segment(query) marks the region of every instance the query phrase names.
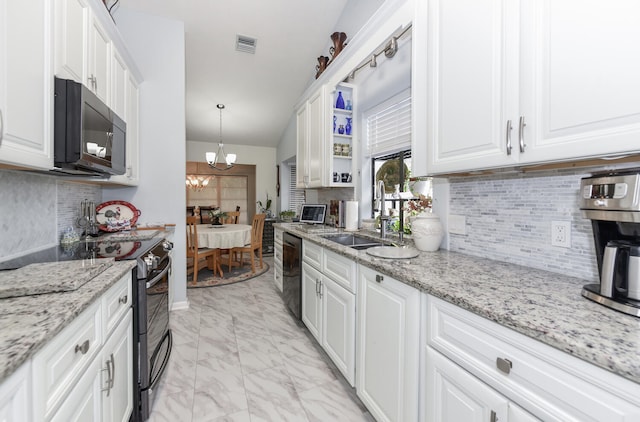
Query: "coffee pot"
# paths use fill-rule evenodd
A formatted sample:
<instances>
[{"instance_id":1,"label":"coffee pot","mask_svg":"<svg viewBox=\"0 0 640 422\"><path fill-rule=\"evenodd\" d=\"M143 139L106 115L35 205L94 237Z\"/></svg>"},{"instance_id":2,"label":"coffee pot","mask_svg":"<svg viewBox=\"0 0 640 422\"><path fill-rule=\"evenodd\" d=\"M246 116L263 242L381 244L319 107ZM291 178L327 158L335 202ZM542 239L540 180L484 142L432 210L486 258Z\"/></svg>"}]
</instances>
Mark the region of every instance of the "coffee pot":
<instances>
[{"instance_id":1,"label":"coffee pot","mask_svg":"<svg viewBox=\"0 0 640 422\"><path fill-rule=\"evenodd\" d=\"M603 258L600 288L600 294L611 298L618 297L636 300L640 300L640 245L622 241L609 241L606 245Z\"/></svg>"}]
</instances>

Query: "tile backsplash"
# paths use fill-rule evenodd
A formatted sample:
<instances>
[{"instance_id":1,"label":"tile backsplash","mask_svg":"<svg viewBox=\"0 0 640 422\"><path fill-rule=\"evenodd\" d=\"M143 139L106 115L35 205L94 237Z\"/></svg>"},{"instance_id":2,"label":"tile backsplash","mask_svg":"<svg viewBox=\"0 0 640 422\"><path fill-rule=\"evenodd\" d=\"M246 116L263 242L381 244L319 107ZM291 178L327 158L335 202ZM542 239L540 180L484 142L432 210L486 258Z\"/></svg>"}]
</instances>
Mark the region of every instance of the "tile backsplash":
<instances>
[{"instance_id":1,"label":"tile backsplash","mask_svg":"<svg viewBox=\"0 0 640 422\"><path fill-rule=\"evenodd\" d=\"M47 246L57 244L64 229L70 226L76 228L75 221L78 216L79 202L84 199L94 200L98 205L101 200L101 187L77 183L73 183L49 176L16 171L0 170L0 240L0 261L12 256L17 256Z\"/></svg>"},{"instance_id":2,"label":"tile backsplash","mask_svg":"<svg viewBox=\"0 0 640 422\"><path fill-rule=\"evenodd\" d=\"M466 216L466 235L450 234L450 250L574 276L596 282L598 274L590 220L582 217L579 208L579 187L581 178L591 174L592 169L560 170L539 172L450 178L450 214ZM551 221L566 221L571 223L571 248L551 246Z\"/></svg>"}]
</instances>

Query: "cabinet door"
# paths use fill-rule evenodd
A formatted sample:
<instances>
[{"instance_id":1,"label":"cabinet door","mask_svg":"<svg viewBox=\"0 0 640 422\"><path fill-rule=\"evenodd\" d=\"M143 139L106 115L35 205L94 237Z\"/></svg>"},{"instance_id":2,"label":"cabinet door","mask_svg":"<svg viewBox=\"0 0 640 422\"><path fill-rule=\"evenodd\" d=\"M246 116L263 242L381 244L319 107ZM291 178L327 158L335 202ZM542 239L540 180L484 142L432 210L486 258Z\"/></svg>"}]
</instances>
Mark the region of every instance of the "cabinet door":
<instances>
[{"instance_id":1,"label":"cabinet door","mask_svg":"<svg viewBox=\"0 0 640 422\"><path fill-rule=\"evenodd\" d=\"M412 421L418 419L418 391L420 303L420 292L412 287L360 265L357 314L357 362L356 390L358 395L377 421Z\"/></svg>"},{"instance_id":2,"label":"cabinet door","mask_svg":"<svg viewBox=\"0 0 640 422\"><path fill-rule=\"evenodd\" d=\"M111 109L120 117L128 123L128 121L126 113L128 73L127 66L124 60L115 47L112 48L111 73Z\"/></svg>"},{"instance_id":3,"label":"cabinet door","mask_svg":"<svg viewBox=\"0 0 640 422\"><path fill-rule=\"evenodd\" d=\"M40 1L24 1L0 0L0 79L0 163L40 169L49 169L53 167L52 142L52 107L53 103L52 52L53 46L50 32L52 28L52 5L50 0Z\"/></svg>"},{"instance_id":4,"label":"cabinet door","mask_svg":"<svg viewBox=\"0 0 640 422\"><path fill-rule=\"evenodd\" d=\"M116 184L120 184L134 186L138 184L139 176L139 96L138 85L131 72L126 72L126 98L124 118L127 126L126 141L126 171L124 175L111 176L109 182Z\"/></svg>"},{"instance_id":5,"label":"cabinet door","mask_svg":"<svg viewBox=\"0 0 640 422\"><path fill-rule=\"evenodd\" d=\"M132 311L130 308L125 317L104 346L102 355L103 377L102 405L104 421L121 422L127 422L133 409L133 348L132 325Z\"/></svg>"},{"instance_id":6,"label":"cabinet door","mask_svg":"<svg viewBox=\"0 0 640 422\"><path fill-rule=\"evenodd\" d=\"M23 364L12 374L8 378L4 379L0 385L0 421L6 422L17 421L31 421L31 411L33 404L31 396L31 385L30 381L31 375L31 362L28 361Z\"/></svg>"},{"instance_id":7,"label":"cabinet door","mask_svg":"<svg viewBox=\"0 0 640 422\"><path fill-rule=\"evenodd\" d=\"M427 111L427 148L428 172L437 173L510 165L517 160L517 144L511 150L508 145L513 131L508 124L515 128L517 124L518 90L518 2L506 0L482 0L470 2L465 0L428 0L427 39L427 84L428 88Z\"/></svg>"},{"instance_id":8,"label":"cabinet door","mask_svg":"<svg viewBox=\"0 0 640 422\"><path fill-rule=\"evenodd\" d=\"M60 77L74 80L80 83L86 83L85 77L87 69L86 57L87 57L88 30L89 8L86 0L56 0L55 5L55 12L56 16L55 27L55 73Z\"/></svg>"},{"instance_id":9,"label":"cabinet door","mask_svg":"<svg viewBox=\"0 0 640 422\"><path fill-rule=\"evenodd\" d=\"M302 263L302 320L312 334L321 345L322 343L322 326L321 313L322 311L320 293L320 286L322 281L322 277L321 273L306 263Z\"/></svg>"},{"instance_id":10,"label":"cabinet door","mask_svg":"<svg viewBox=\"0 0 640 422\"><path fill-rule=\"evenodd\" d=\"M322 346L351 386L354 386L355 374L355 295L342 287L327 277L323 277L323 282L321 290L322 300Z\"/></svg>"},{"instance_id":11,"label":"cabinet door","mask_svg":"<svg viewBox=\"0 0 640 422\"><path fill-rule=\"evenodd\" d=\"M105 104L110 104L108 96L110 87L110 75L111 45L109 36L94 16L92 16L90 22L89 35L88 68L88 76L87 85Z\"/></svg>"},{"instance_id":12,"label":"cabinet door","mask_svg":"<svg viewBox=\"0 0 640 422\"><path fill-rule=\"evenodd\" d=\"M327 185L325 178L324 160L326 147L325 126L325 120L326 113L324 103L324 90L322 88L308 100L308 156L309 158L308 165L309 187L319 187Z\"/></svg>"},{"instance_id":13,"label":"cabinet door","mask_svg":"<svg viewBox=\"0 0 640 422\"><path fill-rule=\"evenodd\" d=\"M507 421L508 400L433 349L428 346L426 362L427 367L426 376L427 412L425 420L436 422L485 421Z\"/></svg>"},{"instance_id":14,"label":"cabinet door","mask_svg":"<svg viewBox=\"0 0 640 422\"><path fill-rule=\"evenodd\" d=\"M297 110L296 117L297 141L296 164L296 188L304 188L308 187L309 183L308 169L309 153L308 149L307 114L307 106L306 104Z\"/></svg>"},{"instance_id":15,"label":"cabinet door","mask_svg":"<svg viewBox=\"0 0 640 422\"><path fill-rule=\"evenodd\" d=\"M524 132L526 148L520 159L524 162L537 162L639 151L640 121L640 62L632 53L640 43L640 2L629 0L614 0L605 2L572 0L558 1L543 1L527 0L522 3L522 76L521 85L522 113L527 125Z\"/></svg>"},{"instance_id":16,"label":"cabinet door","mask_svg":"<svg viewBox=\"0 0 640 422\"><path fill-rule=\"evenodd\" d=\"M59 408L50 420L50 422L75 422L98 421L102 421L101 404L101 394L100 359L94 359L92 364L91 364Z\"/></svg>"}]
</instances>

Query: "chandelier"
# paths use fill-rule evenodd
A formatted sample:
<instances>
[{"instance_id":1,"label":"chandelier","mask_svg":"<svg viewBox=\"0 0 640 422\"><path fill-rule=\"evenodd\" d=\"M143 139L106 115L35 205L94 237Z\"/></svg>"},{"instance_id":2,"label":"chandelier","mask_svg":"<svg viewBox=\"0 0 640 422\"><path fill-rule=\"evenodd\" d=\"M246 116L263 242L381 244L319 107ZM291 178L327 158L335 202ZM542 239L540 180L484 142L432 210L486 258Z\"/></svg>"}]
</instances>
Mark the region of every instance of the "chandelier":
<instances>
[{"instance_id":1,"label":"chandelier","mask_svg":"<svg viewBox=\"0 0 640 422\"><path fill-rule=\"evenodd\" d=\"M219 137L218 148L217 153L211 152L206 152L206 160L210 167L217 170L227 170L232 167L236 160L236 154L225 154L223 149L222 136L222 111L225 107L224 104L217 104L217 108L219 109L220 113L220 132Z\"/></svg>"},{"instance_id":2,"label":"chandelier","mask_svg":"<svg viewBox=\"0 0 640 422\"><path fill-rule=\"evenodd\" d=\"M189 189L194 191L198 191L198 192L203 190L207 187L209 183L213 176L207 176L187 175L186 180L186 185Z\"/></svg>"}]
</instances>

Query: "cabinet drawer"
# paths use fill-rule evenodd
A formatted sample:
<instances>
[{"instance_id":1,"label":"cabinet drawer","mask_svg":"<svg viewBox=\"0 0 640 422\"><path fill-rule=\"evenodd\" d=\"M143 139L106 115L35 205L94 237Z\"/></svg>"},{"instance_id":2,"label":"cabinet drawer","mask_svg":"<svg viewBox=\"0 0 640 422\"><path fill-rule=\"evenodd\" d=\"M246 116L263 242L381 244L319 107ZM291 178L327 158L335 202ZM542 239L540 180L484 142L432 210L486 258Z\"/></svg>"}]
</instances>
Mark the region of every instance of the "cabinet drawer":
<instances>
[{"instance_id":1,"label":"cabinet drawer","mask_svg":"<svg viewBox=\"0 0 640 422\"><path fill-rule=\"evenodd\" d=\"M318 270L322 270L322 263L323 247L309 241L303 240L303 261L307 263L312 266Z\"/></svg>"},{"instance_id":2,"label":"cabinet drawer","mask_svg":"<svg viewBox=\"0 0 640 422\"><path fill-rule=\"evenodd\" d=\"M348 258L328 250L324 250L322 271L324 275L328 277L345 288L350 292L355 294L356 288L356 277L357 271L356 262Z\"/></svg>"},{"instance_id":3,"label":"cabinet drawer","mask_svg":"<svg viewBox=\"0 0 640 422\"><path fill-rule=\"evenodd\" d=\"M640 385L636 384L500 325L436 298L429 296L427 312L428 324L427 343L538 417L546 421L619 421L640 420Z\"/></svg>"},{"instance_id":4,"label":"cabinet drawer","mask_svg":"<svg viewBox=\"0 0 640 422\"><path fill-rule=\"evenodd\" d=\"M102 341L101 318L101 310L100 301L96 301L65 328L34 356L33 365L34 407L36 411L36 420L40 420L40 415L44 415L44 419L49 419L51 412L55 409L87 367L101 347Z\"/></svg>"},{"instance_id":5,"label":"cabinet drawer","mask_svg":"<svg viewBox=\"0 0 640 422\"><path fill-rule=\"evenodd\" d=\"M123 277L105 293L102 299L104 334L105 339L110 334L131 306L132 300L132 275L130 271L128 274Z\"/></svg>"},{"instance_id":6,"label":"cabinet drawer","mask_svg":"<svg viewBox=\"0 0 640 422\"><path fill-rule=\"evenodd\" d=\"M278 243L281 245L282 245L283 237L283 232L285 231L278 229L274 229L274 242Z\"/></svg>"}]
</instances>

